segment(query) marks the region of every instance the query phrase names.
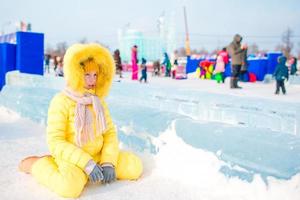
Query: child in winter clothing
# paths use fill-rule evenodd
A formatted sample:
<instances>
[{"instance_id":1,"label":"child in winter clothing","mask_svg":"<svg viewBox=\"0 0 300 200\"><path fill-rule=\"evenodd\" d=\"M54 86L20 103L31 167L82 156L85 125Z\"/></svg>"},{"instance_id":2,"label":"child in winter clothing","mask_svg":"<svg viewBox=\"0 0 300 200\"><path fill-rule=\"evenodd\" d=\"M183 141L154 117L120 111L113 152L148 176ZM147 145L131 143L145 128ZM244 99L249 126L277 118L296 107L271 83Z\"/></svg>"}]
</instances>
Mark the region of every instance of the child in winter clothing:
<instances>
[{"instance_id":1,"label":"child in winter clothing","mask_svg":"<svg viewBox=\"0 0 300 200\"><path fill-rule=\"evenodd\" d=\"M63 67L63 60L59 57L57 57L57 63L58 61L57 66L55 73L56 77L57 76L63 77L64 76Z\"/></svg>"},{"instance_id":2,"label":"child in winter clothing","mask_svg":"<svg viewBox=\"0 0 300 200\"><path fill-rule=\"evenodd\" d=\"M45 56L44 54L44 74L45 72L50 73L50 63L51 55L50 54L46 54Z\"/></svg>"},{"instance_id":3,"label":"child in winter clothing","mask_svg":"<svg viewBox=\"0 0 300 200\"><path fill-rule=\"evenodd\" d=\"M141 68L142 70L141 71L142 75L139 81L142 82L143 79L146 84L147 82L147 69L146 62L147 62L145 58L142 58Z\"/></svg>"},{"instance_id":4,"label":"child in winter clothing","mask_svg":"<svg viewBox=\"0 0 300 200\"><path fill-rule=\"evenodd\" d=\"M165 75L166 77L170 77L171 76L170 71L171 73L171 63L168 55L165 51L164 56L164 60L162 64L163 65L165 66Z\"/></svg>"},{"instance_id":5,"label":"child in winter clothing","mask_svg":"<svg viewBox=\"0 0 300 200\"><path fill-rule=\"evenodd\" d=\"M280 88L282 89L282 93L285 94L286 94L286 91L284 83L285 79L288 80L289 76L288 73L288 69L286 65L285 64L287 60L287 58L283 56L282 56L278 58L278 63L275 69L275 71L273 75L275 77L276 83L276 89L275 94L279 94Z\"/></svg>"},{"instance_id":6,"label":"child in winter clothing","mask_svg":"<svg viewBox=\"0 0 300 200\"><path fill-rule=\"evenodd\" d=\"M172 62L171 71L171 77L174 79L176 79L176 75L178 67L178 52L179 51L175 50L171 57L171 64Z\"/></svg>"},{"instance_id":7,"label":"child in winter clothing","mask_svg":"<svg viewBox=\"0 0 300 200\"><path fill-rule=\"evenodd\" d=\"M216 77L220 77L221 78L216 78L217 82L219 83L221 80L223 84L224 82L224 77L225 65L224 58L220 55L218 55L217 58L214 72L212 73L214 73Z\"/></svg>"},{"instance_id":8,"label":"child in winter clothing","mask_svg":"<svg viewBox=\"0 0 300 200\"><path fill-rule=\"evenodd\" d=\"M171 74L173 79L177 78L176 77L176 75L178 67L178 61L179 60L175 59L173 64L171 68Z\"/></svg>"},{"instance_id":9,"label":"child in winter clothing","mask_svg":"<svg viewBox=\"0 0 300 200\"><path fill-rule=\"evenodd\" d=\"M143 168L140 158L131 153L119 151L117 132L114 124L111 118L105 99L110 89L114 75L115 65L112 56L108 50L97 44L77 44L72 46L68 49L64 58L64 71L66 83L66 88L56 95L51 101L48 112L47 131L47 141L50 151L50 155L40 157L36 156L28 157L21 161L19 167L21 171L32 174L37 181L56 193L63 197L77 198L80 195L88 180L93 183L108 183L118 179L134 180L140 178Z\"/></svg>"},{"instance_id":10,"label":"child in winter clothing","mask_svg":"<svg viewBox=\"0 0 300 200\"><path fill-rule=\"evenodd\" d=\"M154 72L154 76L160 76L160 64L159 60L155 61L154 60L153 66Z\"/></svg>"}]
</instances>

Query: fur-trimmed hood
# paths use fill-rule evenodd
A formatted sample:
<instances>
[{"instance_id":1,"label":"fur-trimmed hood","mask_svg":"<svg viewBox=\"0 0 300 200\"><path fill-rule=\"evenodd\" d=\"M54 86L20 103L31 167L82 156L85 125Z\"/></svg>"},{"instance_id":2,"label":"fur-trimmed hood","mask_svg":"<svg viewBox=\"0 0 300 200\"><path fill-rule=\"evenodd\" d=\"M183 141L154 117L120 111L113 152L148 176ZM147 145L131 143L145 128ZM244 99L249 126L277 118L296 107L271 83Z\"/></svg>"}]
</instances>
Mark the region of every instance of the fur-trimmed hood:
<instances>
[{"instance_id":1,"label":"fur-trimmed hood","mask_svg":"<svg viewBox=\"0 0 300 200\"><path fill-rule=\"evenodd\" d=\"M84 70L81 63L91 58L99 65L99 70L98 79L96 84L95 93L98 97L103 98L107 96L109 92L115 72L115 64L112 56L110 52L105 48L98 44L75 44L68 48L64 57L64 74L67 86L76 92L83 94L86 90L84 87Z\"/></svg>"}]
</instances>

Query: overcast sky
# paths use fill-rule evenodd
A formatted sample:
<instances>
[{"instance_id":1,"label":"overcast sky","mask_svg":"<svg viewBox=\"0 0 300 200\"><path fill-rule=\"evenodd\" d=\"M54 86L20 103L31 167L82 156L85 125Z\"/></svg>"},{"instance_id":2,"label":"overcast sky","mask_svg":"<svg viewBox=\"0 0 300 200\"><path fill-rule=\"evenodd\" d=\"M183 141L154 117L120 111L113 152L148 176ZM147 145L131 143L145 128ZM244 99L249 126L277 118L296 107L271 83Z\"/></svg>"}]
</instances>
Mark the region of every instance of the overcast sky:
<instances>
[{"instance_id":1,"label":"overcast sky","mask_svg":"<svg viewBox=\"0 0 300 200\"><path fill-rule=\"evenodd\" d=\"M157 19L164 12L168 13L175 12L177 25L177 34L176 39L179 47L184 45L184 32L183 5L185 5L187 10L188 23L192 49L198 49L202 48L213 49L230 43L234 34L239 33L244 37L244 41L250 45L255 42L261 49L271 49L281 42L281 35L289 27L292 29L294 36L291 40L295 42L295 51L300 49L300 0L236 0L153 0L149 1L137 0L126 0L122 1L110 0L7 0L1 0L0 25L1 31L9 32L15 29L14 24L18 21L22 20L31 23L34 32L41 32L45 33L45 45L49 44L54 45L59 42L65 41L69 44L76 42L83 38L87 38L90 42L95 41L99 41L110 46L112 48L118 48L117 30L129 23L131 28L139 29L147 34L154 34L157 30Z\"/></svg>"}]
</instances>

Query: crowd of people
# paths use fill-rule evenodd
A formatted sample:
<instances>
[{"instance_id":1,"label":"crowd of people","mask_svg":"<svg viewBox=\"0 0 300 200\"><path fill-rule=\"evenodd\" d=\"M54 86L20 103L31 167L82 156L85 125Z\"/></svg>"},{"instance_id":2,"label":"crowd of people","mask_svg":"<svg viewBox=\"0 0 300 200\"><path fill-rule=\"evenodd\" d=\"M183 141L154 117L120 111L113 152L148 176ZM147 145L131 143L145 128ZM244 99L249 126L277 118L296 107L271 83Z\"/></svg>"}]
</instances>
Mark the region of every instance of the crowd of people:
<instances>
[{"instance_id":1,"label":"crowd of people","mask_svg":"<svg viewBox=\"0 0 300 200\"><path fill-rule=\"evenodd\" d=\"M248 48L247 44L242 43L242 36L237 33L234 37L232 42L217 53L215 61L206 61L200 62L197 70L199 70L198 77L204 79L211 78L215 79L219 83L225 83L225 74L226 66L231 60L230 71L230 83L229 85L231 89L243 89L238 83L248 72L248 64L247 60L248 56ZM153 76L161 76L170 77L174 79L178 79L178 52L174 51L170 57L167 52L164 53L162 61L158 60L153 61L151 64L147 63L147 59L143 57L139 61L138 52L138 45L133 45L131 49L131 59L129 64L131 68L131 79L146 83L148 83L147 73L151 71ZM286 94L286 90L284 86L284 80L288 80L288 75L293 75L297 75L297 57L283 58L278 58L278 64L273 75L274 78L277 82L276 90L275 94L279 94L279 88L282 88L283 94ZM46 53L44 63L44 73L50 73L50 66L52 65L56 76L64 76L63 65L63 59L59 56L52 56ZM124 65L121 58L121 54L119 49L117 49L113 52L113 56L115 63L115 70L119 78L123 78L123 74ZM280 76L283 70L285 74L287 70L287 75ZM150 65L151 70L148 69Z\"/></svg>"},{"instance_id":2,"label":"crowd of people","mask_svg":"<svg viewBox=\"0 0 300 200\"><path fill-rule=\"evenodd\" d=\"M52 65L55 73L55 76L59 76L62 77L64 76L63 67L63 58L60 56L53 55L55 56L53 56L49 54L45 54L44 59L44 73L50 73L50 69Z\"/></svg>"},{"instance_id":3,"label":"crowd of people","mask_svg":"<svg viewBox=\"0 0 300 200\"><path fill-rule=\"evenodd\" d=\"M199 67L201 69L199 73L199 77L203 76L205 78L210 77L212 72L215 77L218 83L224 83L224 77L225 67L229 62L229 58L231 58L231 64L230 69L231 73L230 82L230 89L239 89L243 88L238 85L238 81L248 72L247 52L248 48L246 44L242 44L242 38L239 34L235 34L233 41L229 45L218 52L213 73L211 69L214 62L204 61L199 63ZM286 94L285 83L289 78L289 75L297 75L297 57L292 57L288 58L284 56L279 56L277 62L277 64L274 71L273 76L276 82L276 87L275 94L279 94L281 88L283 94Z\"/></svg>"},{"instance_id":4,"label":"crowd of people","mask_svg":"<svg viewBox=\"0 0 300 200\"><path fill-rule=\"evenodd\" d=\"M166 77L171 77L174 79L176 78L176 74L178 69L178 55L177 51L173 51L175 52L171 55L171 59L167 52L166 51L163 55L163 60L161 63L159 60L155 60L151 65L152 71L153 76L159 76L163 75ZM131 79L134 80L139 80L140 82L144 81L146 83L148 82L147 75L147 69L149 65L149 62L147 65L147 61L146 58L142 57L140 62L138 58L138 47L137 45L133 45L131 49L131 60L130 64L131 68ZM116 69L116 74L120 77L118 78L123 78L122 73L123 69L123 65L119 49L115 49L113 56L115 61ZM140 74L139 76L139 72L140 70Z\"/></svg>"}]
</instances>

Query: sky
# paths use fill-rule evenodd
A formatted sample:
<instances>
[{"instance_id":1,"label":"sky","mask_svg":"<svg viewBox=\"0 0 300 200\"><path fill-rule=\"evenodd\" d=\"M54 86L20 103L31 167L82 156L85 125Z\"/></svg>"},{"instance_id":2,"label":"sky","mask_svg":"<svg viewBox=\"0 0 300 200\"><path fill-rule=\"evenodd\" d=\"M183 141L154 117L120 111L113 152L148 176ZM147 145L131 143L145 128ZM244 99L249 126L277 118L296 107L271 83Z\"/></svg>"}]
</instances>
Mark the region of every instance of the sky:
<instances>
[{"instance_id":1,"label":"sky","mask_svg":"<svg viewBox=\"0 0 300 200\"><path fill-rule=\"evenodd\" d=\"M210 50L221 47L230 43L234 34L239 33L244 37L244 41L249 45L256 43L260 49L266 49L273 50L275 46L281 42L281 37L288 27L293 31L294 52L300 51L300 2L297 0L254 0L250 1L242 0L155 0L148 1L134 0L119 1L113 0L108 1L96 0L53 0L49 1L29 0L11 0L9 1L1 0L0 25L0 30L6 33L14 31L16 22L21 20L32 23L32 31L45 33L45 46L55 46L57 43L66 41L69 45L85 38L90 42L98 41L112 48L118 48L118 43L117 32L121 28L129 24L129 28L140 30L146 35L152 34L157 34L157 19L164 13L175 13L176 29L176 38L178 46L183 46L185 34L183 14L183 6L186 6L188 25L192 49L198 49L205 48Z\"/></svg>"}]
</instances>

